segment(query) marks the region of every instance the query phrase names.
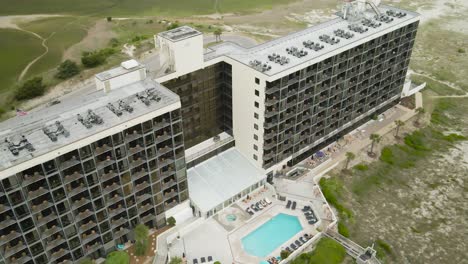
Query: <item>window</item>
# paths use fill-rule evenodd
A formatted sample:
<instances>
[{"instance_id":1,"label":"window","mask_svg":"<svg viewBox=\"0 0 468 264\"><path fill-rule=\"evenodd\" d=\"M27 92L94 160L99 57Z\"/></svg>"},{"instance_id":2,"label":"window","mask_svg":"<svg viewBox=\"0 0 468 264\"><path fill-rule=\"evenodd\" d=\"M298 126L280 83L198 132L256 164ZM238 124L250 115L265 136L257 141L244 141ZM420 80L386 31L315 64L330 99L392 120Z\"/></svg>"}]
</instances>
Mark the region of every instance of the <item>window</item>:
<instances>
[{"instance_id":1,"label":"window","mask_svg":"<svg viewBox=\"0 0 468 264\"><path fill-rule=\"evenodd\" d=\"M259 129L257 124L254 124L254 129L258 130Z\"/></svg>"},{"instance_id":2,"label":"window","mask_svg":"<svg viewBox=\"0 0 468 264\"><path fill-rule=\"evenodd\" d=\"M254 113L254 117L255 119L259 119L259 117L258 113Z\"/></svg>"},{"instance_id":3,"label":"window","mask_svg":"<svg viewBox=\"0 0 468 264\"><path fill-rule=\"evenodd\" d=\"M257 90L255 90L255 95L258 96L259 96L259 91Z\"/></svg>"},{"instance_id":4,"label":"window","mask_svg":"<svg viewBox=\"0 0 468 264\"><path fill-rule=\"evenodd\" d=\"M253 158L254 160L258 160L258 159L257 155L253 154Z\"/></svg>"},{"instance_id":5,"label":"window","mask_svg":"<svg viewBox=\"0 0 468 264\"><path fill-rule=\"evenodd\" d=\"M253 146L254 150L256 150L257 152L258 148L258 147L255 143Z\"/></svg>"},{"instance_id":6,"label":"window","mask_svg":"<svg viewBox=\"0 0 468 264\"><path fill-rule=\"evenodd\" d=\"M258 102L254 102L254 106L257 108L259 108L259 103Z\"/></svg>"},{"instance_id":7,"label":"window","mask_svg":"<svg viewBox=\"0 0 468 264\"><path fill-rule=\"evenodd\" d=\"M256 84L260 84L260 82L259 78L255 78L255 82Z\"/></svg>"},{"instance_id":8,"label":"window","mask_svg":"<svg viewBox=\"0 0 468 264\"><path fill-rule=\"evenodd\" d=\"M258 137L255 133L254 135L254 139L257 140L258 140Z\"/></svg>"}]
</instances>

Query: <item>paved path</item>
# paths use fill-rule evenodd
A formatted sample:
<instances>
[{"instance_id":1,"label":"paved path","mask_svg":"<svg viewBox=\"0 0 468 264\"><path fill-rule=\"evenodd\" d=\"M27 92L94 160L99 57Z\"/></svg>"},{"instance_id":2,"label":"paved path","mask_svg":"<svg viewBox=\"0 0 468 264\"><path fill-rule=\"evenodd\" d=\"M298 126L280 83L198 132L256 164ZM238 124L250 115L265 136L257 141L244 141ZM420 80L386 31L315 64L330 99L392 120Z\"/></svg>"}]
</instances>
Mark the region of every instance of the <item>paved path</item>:
<instances>
[{"instance_id":1,"label":"paved path","mask_svg":"<svg viewBox=\"0 0 468 264\"><path fill-rule=\"evenodd\" d=\"M348 255L349 255L355 259L359 258L360 256L365 255L366 251L366 249L365 249L356 243L349 239L335 232L328 229L327 231L323 233L326 236L336 241L342 245L345 249ZM380 264L380 262L375 256L371 256L373 257L366 263L373 264Z\"/></svg>"}]
</instances>

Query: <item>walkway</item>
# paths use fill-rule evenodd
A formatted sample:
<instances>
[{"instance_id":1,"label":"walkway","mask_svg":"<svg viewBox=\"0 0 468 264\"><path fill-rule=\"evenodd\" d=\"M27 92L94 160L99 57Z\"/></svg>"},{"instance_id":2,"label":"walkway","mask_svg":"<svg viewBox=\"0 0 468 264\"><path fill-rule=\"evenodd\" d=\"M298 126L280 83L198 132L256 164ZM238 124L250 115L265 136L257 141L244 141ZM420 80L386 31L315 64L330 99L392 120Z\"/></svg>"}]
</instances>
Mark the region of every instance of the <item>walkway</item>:
<instances>
[{"instance_id":1,"label":"walkway","mask_svg":"<svg viewBox=\"0 0 468 264\"><path fill-rule=\"evenodd\" d=\"M361 256L365 255L366 251L366 249L365 249L351 240L329 229L323 233L326 236L336 241L342 245L345 249L348 255L349 255L355 259L359 258ZM371 258L366 261L366 263L373 264L380 264L380 261L374 256L371 257Z\"/></svg>"}]
</instances>

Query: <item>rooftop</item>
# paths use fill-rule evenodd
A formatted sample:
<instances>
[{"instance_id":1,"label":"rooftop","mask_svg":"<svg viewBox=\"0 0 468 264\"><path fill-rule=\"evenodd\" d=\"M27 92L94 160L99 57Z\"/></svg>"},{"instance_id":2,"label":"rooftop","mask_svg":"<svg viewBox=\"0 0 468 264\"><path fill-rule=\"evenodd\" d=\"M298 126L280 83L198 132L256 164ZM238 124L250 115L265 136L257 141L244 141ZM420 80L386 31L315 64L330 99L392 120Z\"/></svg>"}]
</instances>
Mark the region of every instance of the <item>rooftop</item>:
<instances>
[{"instance_id":1,"label":"rooftop","mask_svg":"<svg viewBox=\"0 0 468 264\"><path fill-rule=\"evenodd\" d=\"M234 147L233 147L206 161L188 170L188 183L190 198L202 211L207 212L232 197L265 178L266 178L266 172L257 168L249 161Z\"/></svg>"},{"instance_id":2,"label":"rooftop","mask_svg":"<svg viewBox=\"0 0 468 264\"><path fill-rule=\"evenodd\" d=\"M366 11L362 19L352 22L339 17L312 27L264 43L248 49L239 46L228 42L210 47L209 52L205 53L205 61L224 55L240 62L267 75L271 76L314 59L322 57L324 58L329 57L332 52L336 50L347 46L351 47L356 45L357 42L366 38L372 38L372 36L419 16L419 14L412 12L382 5L378 7L382 15L378 16L371 10Z\"/></svg>"},{"instance_id":3,"label":"rooftop","mask_svg":"<svg viewBox=\"0 0 468 264\"><path fill-rule=\"evenodd\" d=\"M163 37L172 41L177 41L181 40L198 35L199 35L203 34L201 32L192 28L188 26L183 26L167 31L157 34Z\"/></svg>"},{"instance_id":4,"label":"rooftop","mask_svg":"<svg viewBox=\"0 0 468 264\"><path fill-rule=\"evenodd\" d=\"M129 60L121 63L121 65L115 68L96 74L95 77L102 81L105 81L124 74L141 69L145 67L144 65L139 63L135 60Z\"/></svg>"},{"instance_id":5,"label":"rooftop","mask_svg":"<svg viewBox=\"0 0 468 264\"><path fill-rule=\"evenodd\" d=\"M179 102L178 96L155 81L147 79L105 93L101 90L93 90L86 93L63 98L60 103L22 116L15 117L0 123L0 178L7 175L2 175L2 171L16 165L93 135L146 114L173 104ZM10 143L5 142L4 139L8 140Z\"/></svg>"}]
</instances>

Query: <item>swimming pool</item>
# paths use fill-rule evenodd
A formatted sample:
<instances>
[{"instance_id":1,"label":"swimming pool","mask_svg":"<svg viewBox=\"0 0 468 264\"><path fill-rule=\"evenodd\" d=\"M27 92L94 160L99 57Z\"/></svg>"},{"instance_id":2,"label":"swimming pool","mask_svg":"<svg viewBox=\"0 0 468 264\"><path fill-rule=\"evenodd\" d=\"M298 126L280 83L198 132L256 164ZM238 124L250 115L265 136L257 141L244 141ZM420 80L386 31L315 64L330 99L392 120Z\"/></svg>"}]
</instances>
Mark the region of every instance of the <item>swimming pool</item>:
<instances>
[{"instance_id":1,"label":"swimming pool","mask_svg":"<svg viewBox=\"0 0 468 264\"><path fill-rule=\"evenodd\" d=\"M298 217L286 214L280 213L241 239L242 244L245 252L251 255L261 257L265 257L303 229L299 221Z\"/></svg>"}]
</instances>

